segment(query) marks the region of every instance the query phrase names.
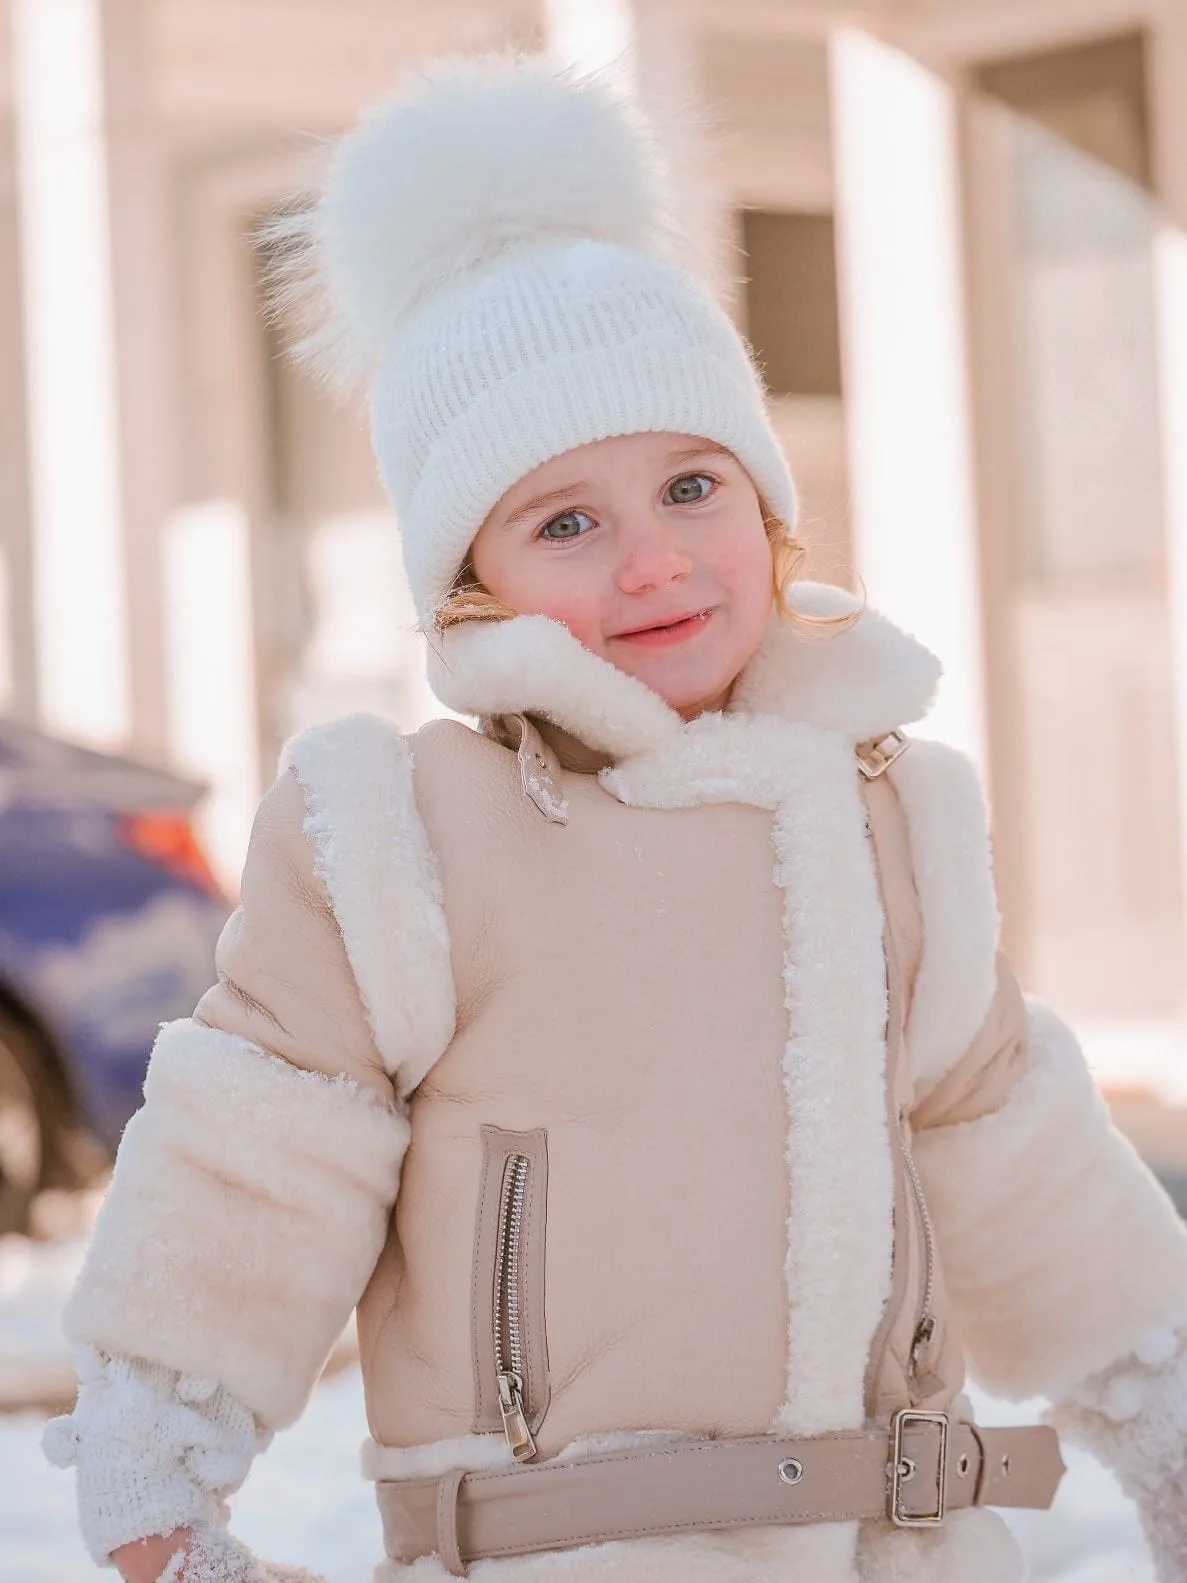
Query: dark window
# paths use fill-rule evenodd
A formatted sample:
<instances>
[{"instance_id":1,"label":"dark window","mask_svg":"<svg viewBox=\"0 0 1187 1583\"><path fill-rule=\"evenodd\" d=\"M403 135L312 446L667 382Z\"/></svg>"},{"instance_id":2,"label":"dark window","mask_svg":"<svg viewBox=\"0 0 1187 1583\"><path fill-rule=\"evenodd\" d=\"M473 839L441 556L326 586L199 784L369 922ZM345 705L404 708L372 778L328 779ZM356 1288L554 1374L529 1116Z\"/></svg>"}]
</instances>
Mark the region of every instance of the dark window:
<instances>
[{"instance_id":1,"label":"dark window","mask_svg":"<svg viewBox=\"0 0 1187 1583\"><path fill-rule=\"evenodd\" d=\"M1145 65L1145 36L1138 32L1068 48L985 63L977 70L977 86L1039 123L1077 149L1141 186L1152 190L1153 181Z\"/></svg>"},{"instance_id":2,"label":"dark window","mask_svg":"<svg viewBox=\"0 0 1187 1583\"><path fill-rule=\"evenodd\" d=\"M772 395L841 395L841 379L834 228L832 216L747 209L741 213L746 282L745 295L747 333Z\"/></svg>"}]
</instances>

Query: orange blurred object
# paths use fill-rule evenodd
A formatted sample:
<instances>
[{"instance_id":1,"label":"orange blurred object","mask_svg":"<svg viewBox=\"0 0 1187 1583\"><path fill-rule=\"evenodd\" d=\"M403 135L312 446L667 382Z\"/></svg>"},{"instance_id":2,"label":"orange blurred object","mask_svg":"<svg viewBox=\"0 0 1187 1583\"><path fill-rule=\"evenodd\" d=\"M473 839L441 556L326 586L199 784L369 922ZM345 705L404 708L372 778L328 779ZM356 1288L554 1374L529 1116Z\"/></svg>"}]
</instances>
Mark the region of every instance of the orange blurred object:
<instances>
[{"instance_id":1,"label":"orange blurred object","mask_svg":"<svg viewBox=\"0 0 1187 1583\"><path fill-rule=\"evenodd\" d=\"M139 855L165 869L174 876L214 896L223 896L223 891L197 838L187 812L175 810L162 810L120 815L118 821L120 835L127 846Z\"/></svg>"}]
</instances>

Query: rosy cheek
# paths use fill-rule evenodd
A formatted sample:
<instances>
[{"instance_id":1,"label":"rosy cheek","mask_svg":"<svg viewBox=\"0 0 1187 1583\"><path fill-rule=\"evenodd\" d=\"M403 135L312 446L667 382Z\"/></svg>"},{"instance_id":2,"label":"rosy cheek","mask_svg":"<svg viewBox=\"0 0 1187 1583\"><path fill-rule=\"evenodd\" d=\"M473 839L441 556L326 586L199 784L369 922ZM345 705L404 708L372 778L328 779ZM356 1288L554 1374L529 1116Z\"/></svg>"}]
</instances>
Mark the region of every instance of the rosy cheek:
<instances>
[{"instance_id":1,"label":"rosy cheek","mask_svg":"<svg viewBox=\"0 0 1187 1583\"><path fill-rule=\"evenodd\" d=\"M748 609L759 609L770 602L772 582L771 554L764 534L760 540L749 534L722 540L715 556L715 572L722 585L728 589L734 605Z\"/></svg>"},{"instance_id":2,"label":"rosy cheek","mask_svg":"<svg viewBox=\"0 0 1187 1583\"><path fill-rule=\"evenodd\" d=\"M500 596L520 613L544 615L568 628L583 645L600 653L601 635L605 624L595 580L592 588L588 568L574 568L578 575L571 574L568 567L552 567L542 558L500 569Z\"/></svg>"},{"instance_id":3,"label":"rosy cheek","mask_svg":"<svg viewBox=\"0 0 1187 1583\"><path fill-rule=\"evenodd\" d=\"M582 645L596 652L602 651L602 633L604 629L604 616L597 602L589 597L567 590L563 592L552 591L542 592L537 607L539 612L564 625Z\"/></svg>"}]
</instances>

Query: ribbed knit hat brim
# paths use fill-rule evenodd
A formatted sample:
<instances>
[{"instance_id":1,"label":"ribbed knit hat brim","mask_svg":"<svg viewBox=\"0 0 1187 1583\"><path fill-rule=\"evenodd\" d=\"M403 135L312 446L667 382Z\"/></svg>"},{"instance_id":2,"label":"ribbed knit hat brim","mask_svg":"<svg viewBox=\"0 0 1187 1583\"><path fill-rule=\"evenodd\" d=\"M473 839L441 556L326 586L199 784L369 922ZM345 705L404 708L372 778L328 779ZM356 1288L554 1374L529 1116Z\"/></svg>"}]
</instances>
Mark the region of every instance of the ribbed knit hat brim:
<instances>
[{"instance_id":1,"label":"ribbed knit hat brim","mask_svg":"<svg viewBox=\"0 0 1187 1583\"><path fill-rule=\"evenodd\" d=\"M452 584L482 521L506 490L546 460L592 441L628 433L667 431L710 439L736 453L770 507L791 523L795 509L793 484L766 414L762 386L742 339L701 282L671 260L668 208L654 140L635 111L605 82L573 77L546 60L501 57L442 64L421 72L412 93L374 109L335 151L319 204L303 224L304 252L321 284L329 315L306 344L311 354L340 373L371 373L371 436L399 521L407 570L420 618L427 622Z\"/></svg>"}]
</instances>

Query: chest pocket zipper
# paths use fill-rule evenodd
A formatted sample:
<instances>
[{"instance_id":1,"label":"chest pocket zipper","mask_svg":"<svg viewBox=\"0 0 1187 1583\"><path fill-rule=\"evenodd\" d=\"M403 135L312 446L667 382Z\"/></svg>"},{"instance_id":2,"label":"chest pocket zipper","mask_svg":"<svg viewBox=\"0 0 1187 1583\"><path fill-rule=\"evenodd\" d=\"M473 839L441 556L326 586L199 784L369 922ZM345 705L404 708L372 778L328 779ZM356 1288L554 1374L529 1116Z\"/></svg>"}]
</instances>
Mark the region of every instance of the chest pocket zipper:
<instances>
[{"instance_id":1,"label":"chest pocket zipper","mask_svg":"<svg viewBox=\"0 0 1187 1583\"><path fill-rule=\"evenodd\" d=\"M531 1460L537 1453L524 1408L525 1365L521 1303L522 1280L521 1267L524 1210L531 1163L526 1155L514 1154L507 1158L500 1198L495 1273L493 1347L500 1408L505 1436L517 1461Z\"/></svg>"},{"instance_id":2,"label":"chest pocket zipper","mask_svg":"<svg viewBox=\"0 0 1187 1583\"><path fill-rule=\"evenodd\" d=\"M547 1136L544 1131L518 1133L484 1125L482 1180L475 1245L472 1290L472 1336L476 1407L473 1428L478 1432L502 1432L516 1460L526 1462L538 1455L535 1439L549 1406L550 1394L545 1314L545 1241L548 1165Z\"/></svg>"}]
</instances>

